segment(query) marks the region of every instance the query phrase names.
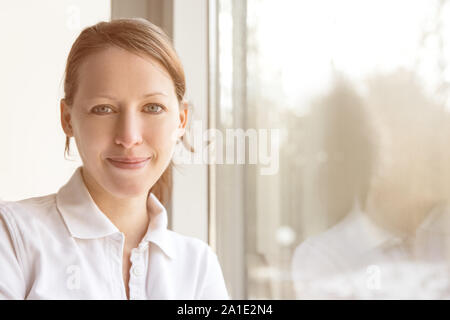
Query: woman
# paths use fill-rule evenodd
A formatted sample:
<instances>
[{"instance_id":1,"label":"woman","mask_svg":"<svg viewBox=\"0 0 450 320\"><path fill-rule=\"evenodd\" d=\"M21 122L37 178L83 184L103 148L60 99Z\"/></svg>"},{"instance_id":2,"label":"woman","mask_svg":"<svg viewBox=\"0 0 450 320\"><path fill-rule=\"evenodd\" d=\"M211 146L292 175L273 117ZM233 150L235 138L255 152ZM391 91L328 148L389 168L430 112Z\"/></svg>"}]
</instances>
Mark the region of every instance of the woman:
<instances>
[{"instance_id":1,"label":"woman","mask_svg":"<svg viewBox=\"0 0 450 320\"><path fill-rule=\"evenodd\" d=\"M65 96L61 101L61 123L66 136L66 153L69 148L70 137L74 137L83 165L77 169L67 184L55 194L13 202L0 202L0 298L7 299L229 299L218 259L208 245L197 239L183 236L167 230L167 214L163 205L170 197L171 160L176 142L183 137L188 117L188 108L184 99L185 79L181 63L168 39L159 28L142 19L120 19L109 22L102 22L83 30L71 48L67 61L64 86Z\"/></svg>"}]
</instances>

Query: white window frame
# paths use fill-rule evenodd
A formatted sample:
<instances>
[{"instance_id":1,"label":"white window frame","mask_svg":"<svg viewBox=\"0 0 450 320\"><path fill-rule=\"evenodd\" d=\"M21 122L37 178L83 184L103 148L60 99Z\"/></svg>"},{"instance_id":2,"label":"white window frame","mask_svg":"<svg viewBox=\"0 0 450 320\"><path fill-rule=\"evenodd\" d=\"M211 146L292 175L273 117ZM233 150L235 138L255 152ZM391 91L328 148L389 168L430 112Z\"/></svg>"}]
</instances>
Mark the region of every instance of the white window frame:
<instances>
[{"instance_id":1,"label":"white window frame","mask_svg":"<svg viewBox=\"0 0 450 320\"><path fill-rule=\"evenodd\" d=\"M182 61L185 70L187 90L186 96L193 106L194 111L190 116L190 122L201 120L205 131L208 127L208 6L208 0L173 0L173 40L175 48ZM173 230L182 234L193 236L208 243L208 166L204 164L196 164L194 165L178 165L182 170L174 170L173 177L172 226Z\"/></svg>"}]
</instances>

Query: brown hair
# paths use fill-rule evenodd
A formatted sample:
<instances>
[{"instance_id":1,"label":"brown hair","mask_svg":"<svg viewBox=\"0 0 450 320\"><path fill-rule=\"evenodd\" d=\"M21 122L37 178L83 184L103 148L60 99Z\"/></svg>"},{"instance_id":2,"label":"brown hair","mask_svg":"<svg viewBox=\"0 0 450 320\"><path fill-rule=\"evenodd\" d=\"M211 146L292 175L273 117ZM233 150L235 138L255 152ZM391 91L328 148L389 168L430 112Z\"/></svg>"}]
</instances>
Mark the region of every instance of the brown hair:
<instances>
[{"instance_id":1,"label":"brown hair","mask_svg":"<svg viewBox=\"0 0 450 320\"><path fill-rule=\"evenodd\" d=\"M72 105L78 84L77 73L82 61L89 55L106 48L113 46L121 48L138 55L150 57L159 62L168 72L171 77L175 87L175 92L181 108L186 89L184 71L180 60L168 37L160 28L146 20L141 18L133 18L131 19L117 19L110 22L100 22L83 30L73 44L68 56L66 64L64 86L65 101L68 105ZM172 161L158 180L153 186L150 191L159 199L164 206L167 206L171 198L172 190L172 169L174 165ZM189 151L193 152L194 150L186 140L186 136L184 134L181 139L184 145ZM66 136L65 155L70 152L70 137Z\"/></svg>"}]
</instances>

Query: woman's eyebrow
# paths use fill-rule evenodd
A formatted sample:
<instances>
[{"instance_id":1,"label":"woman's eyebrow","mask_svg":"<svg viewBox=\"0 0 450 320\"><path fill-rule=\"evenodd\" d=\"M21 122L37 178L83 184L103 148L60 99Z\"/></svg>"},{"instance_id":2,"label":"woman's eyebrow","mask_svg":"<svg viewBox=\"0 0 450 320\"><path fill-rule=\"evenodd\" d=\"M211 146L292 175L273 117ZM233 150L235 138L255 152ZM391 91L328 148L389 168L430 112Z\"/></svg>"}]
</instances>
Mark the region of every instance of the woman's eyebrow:
<instances>
[{"instance_id":1,"label":"woman's eyebrow","mask_svg":"<svg viewBox=\"0 0 450 320\"><path fill-rule=\"evenodd\" d=\"M151 92L153 93L149 93L142 96L142 98L145 98L151 96L158 95L162 95L167 96L167 94L163 92Z\"/></svg>"},{"instance_id":2,"label":"woman's eyebrow","mask_svg":"<svg viewBox=\"0 0 450 320\"><path fill-rule=\"evenodd\" d=\"M159 92L153 92L145 94L141 97L143 99L152 96L159 95L168 96L166 93L158 91ZM95 95L94 98L106 98L112 100L116 100L116 97L113 96L108 94L97 94L99 95Z\"/></svg>"}]
</instances>

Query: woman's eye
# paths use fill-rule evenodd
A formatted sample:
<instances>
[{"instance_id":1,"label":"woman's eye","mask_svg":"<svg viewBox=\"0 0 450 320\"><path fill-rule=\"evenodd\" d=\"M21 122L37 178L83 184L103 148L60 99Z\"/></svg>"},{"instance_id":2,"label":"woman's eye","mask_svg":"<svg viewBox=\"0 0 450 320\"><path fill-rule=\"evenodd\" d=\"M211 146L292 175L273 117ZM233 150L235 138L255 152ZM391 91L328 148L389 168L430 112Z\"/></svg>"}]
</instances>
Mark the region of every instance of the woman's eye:
<instances>
[{"instance_id":1,"label":"woman's eye","mask_svg":"<svg viewBox=\"0 0 450 320\"><path fill-rule=\"evenodd\" d=\"M161 112L163 108L161 106L154 104L149 105L145 106L146 110L150 111L152 113L159 113Z\"/></svg>"},{"instance_id":2,"label":"woman's eye","mask_svg":"<svg viewBox=\"0 0 450 320\"><path fill-rule=\"evenodd\" d=\"M112 109L112 108L106 105L100 105L102 106L97 106L92 109L95 113L111 113Z\"/></svg>"}]
</instances>

